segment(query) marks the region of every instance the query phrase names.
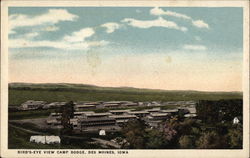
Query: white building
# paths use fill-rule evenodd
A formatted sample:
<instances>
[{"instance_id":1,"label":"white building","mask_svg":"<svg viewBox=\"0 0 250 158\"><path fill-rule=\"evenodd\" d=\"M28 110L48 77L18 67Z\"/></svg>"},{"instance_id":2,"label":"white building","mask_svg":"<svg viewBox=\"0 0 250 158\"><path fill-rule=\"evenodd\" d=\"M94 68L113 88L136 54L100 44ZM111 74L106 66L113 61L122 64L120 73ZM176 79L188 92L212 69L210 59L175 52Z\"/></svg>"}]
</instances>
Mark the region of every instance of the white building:
<instances>
[{"instance_id":1,"label":"white building","mask_svg":"<svg viewBox=\"0 0 250 158\"><path fill-rule=\"evenodd\" d=\"M32 110L40 108L41 108L47 103L44 101L39 101L29 100L24 103L22 105L21 103L20 110Z\"/></svg>"},{"instance_id":2,"label":"white building","mask_svg":"<svg viewBox=\"0 0 250 158\"><path fill-rule=\"evenodd\" d=\"M233 120L233 124L238 124L240 122L238 118L236 116Z\"/></svg>"}]
</instances>

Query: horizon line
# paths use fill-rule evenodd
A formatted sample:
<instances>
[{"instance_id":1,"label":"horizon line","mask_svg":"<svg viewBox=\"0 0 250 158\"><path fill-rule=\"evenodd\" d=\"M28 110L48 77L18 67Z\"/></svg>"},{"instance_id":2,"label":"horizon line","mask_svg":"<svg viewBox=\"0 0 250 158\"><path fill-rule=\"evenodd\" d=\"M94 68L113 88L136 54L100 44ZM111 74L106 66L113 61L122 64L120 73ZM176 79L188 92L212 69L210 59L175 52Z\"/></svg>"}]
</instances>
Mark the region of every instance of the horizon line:
<instances>
[{"instance_id":1,"label":"horizon line","mask_svg":"<svg viewBox=\"0 0 250 158\"><path fill-rule=\"evenodd\" d=\"M173 89L175 90L167 89L162 89L146 88L133 87L125 86L103 86L90 84L78 83L72 83L64 82L50 83L52 82L48 83L44 83L40 82L39 83L25 82L8 82L8 86L10 84L16 83L23 84L65 84L80 85L78 84L82 85L86 85L95 87L108 88L128 88L146 90L152 90L169 91L188 91L205 92L214 92L218 93L223 92L239 93L243 93L243 91L214 91L198 90L193 90L191 89L187 90Z\"/></svg>"}]
</instances>

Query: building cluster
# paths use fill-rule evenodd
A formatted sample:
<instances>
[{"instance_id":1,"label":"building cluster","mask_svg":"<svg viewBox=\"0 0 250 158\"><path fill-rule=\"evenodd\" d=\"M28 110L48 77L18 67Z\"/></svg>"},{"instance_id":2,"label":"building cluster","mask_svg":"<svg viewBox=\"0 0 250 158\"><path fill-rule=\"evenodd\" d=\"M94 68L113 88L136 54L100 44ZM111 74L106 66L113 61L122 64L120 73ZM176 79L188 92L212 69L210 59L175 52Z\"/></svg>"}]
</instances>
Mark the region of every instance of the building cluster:
<instances>
[{"instance_id":1,"label":"building cluster","mask_svg":"<svg viewBox=\"0 0 250 158\"><path fill-rule=\"evenodd\" d=\"M77 101L79 102L74 102L74 107L75 111L81 111L91 109L96 109L113 108L111 109L118 108L128 108L140 106L141 107L148 107L150 106L155 107L155 106L159 107L169 105L184 106L182 105L189 106L195 106L196 102L192 101L177 101L159 102L155 101L149 102L142 102L122 101L106 101L108 102L101 101L95 102L91 102ZM17 109L20 110L28 110L43 109L47 109L58 108L66 104L66 102L56 102L48 103L44 101L39 101L29 100L20 105L21 106Z\"/></svg>"},{"instance_id":2,"label":"building cluster","mask_svg":"<svg viewBox=\"0 0 250 158\"><path fill-rule=\"evenodd\" d=\"M143 120L149 127L156 128L160 125L160 123L169 119L176 115L182 113L183 117L187 117L191 118L196 117L196 111L195 106L184 106L174 109L164 110L159 107L137 111L135 109L117 110L110 110L104 113L96 113L92 111L74 111L74 117L70 119L70 123L71 123L75 132L93 132L102 130L109 131L119 131L123 125L125 125L128 121L133 120ZM62 113L51 113L49 117L48 117L46 121L48 125L52 128L62 128L62 121L61 123Z\"/></svg>"}]
</instances>

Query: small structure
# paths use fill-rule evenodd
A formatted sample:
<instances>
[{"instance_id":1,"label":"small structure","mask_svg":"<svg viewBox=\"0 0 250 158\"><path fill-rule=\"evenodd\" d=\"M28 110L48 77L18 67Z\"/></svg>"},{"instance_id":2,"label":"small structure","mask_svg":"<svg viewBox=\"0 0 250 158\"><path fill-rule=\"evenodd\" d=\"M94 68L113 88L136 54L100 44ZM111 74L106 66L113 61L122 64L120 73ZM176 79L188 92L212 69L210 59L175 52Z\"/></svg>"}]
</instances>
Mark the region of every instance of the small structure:
<instances>
[{"instance_id":1,"label":"small structure","mask_svg":"<svg viewBox=\"0 0 250 158\"><path fill-rule=\"evenodd\" d=\"M105 136L106 135L106 131L104 130L100 130L99 133L100 136Z\"/></svg>"},{"instance_id":2,"label":"small structure","mask_svg":"<svg viewBox=\"0 0 250 158\"><path fill-rule=\"evenodd\" d=\"M79 123L80 125L81 131L92 131L109 130L116 130L116 122L114 118L104 117L102 118L87 118L79 119Z\"/></svg>"},{"instance_id":3,"label":"small structure","mask_svg":"<svg viewBox=\"0 0 250 158\"><path fill-rule=\"evenodd\" d=\"M190 114L185 114L184 117L187 118L196 118L197 116L197 114L193 114L189 113Z\"/></svg>"},{"instance_id":4,"label":"small structure","mask_svg":"<svg viewBox=\"0 0 250 158\"><path fill-rule=\"evenodd\" d=\"M102 103L100 102L87 102L83 104L86 105L96 105L94 106L99 105Z\"/></svg>"},{"instance_id":5,"label":"small structure","mask_svg":"<svg viewBox=\"0 0 250 158\"><path fill-rule=\"evenodd\" d=\"M60 126L61 124L61 119L51 118L46 120L47 125Z\"/></svg>"},{"instance_id":6,"label":"small structure","mask_svg":"<svg viewBox=\"0 0 250 158\"><path fill-rule=\"evenodd\" d=\"M45 144L45 136L31 136L30 138L30 142L34 142L40 144L38 143Z\"/></svg>"},{"instance_id":7,"label":"small structure","mask_svg":"<svg viewBox=\"0 0 250 158\"><path fill-rule=\"evenodd\" d=\"M70 123L73 127L73 129L80 129L80 127L78 125L78 118L71 118L70 121Z\"/></svg>"},{"instance_id":8,"label":"small structure","mask_svg":"<svg viewBox=\"0 0 250 158\"><path fill-rule=\"evenodd\" d=\"M35 136L31 136L30 138L30 142L32 142L44 144L57 144L61 142L60 137L58 136L43 136L37 135Z\"/></svg>"},{"instance_id":9,"label":"small structure","mask_svg":"<svg viewBox=\"0 0 250 158\"><path fill-rule=\"evenodd\" d=\"M129 109L125 110L109 110L110 113L116 115L121 115L126 114L132 111Z\"/></svg>"},{"instance_id":10,"label":"small structure","mask_svg":"<svg viewBox=\"0 0 250 158\"><path fill-rule=\"evenodd\" d=\"M233 124L238 124L240 122L238 118L236 116L233 120Z\"/></svg>"},{"instance_id":11,"label":"small structure","mask_svg":"<svg viewBox=\"0 0 250 158\"><path fill-rule=\"evenodd\" d=\"M169 113L173 115L174 115L178 114L179 110L177 109L168 109L163 111L165 112L163 113Z\"/></svg>"},{"instance_id":12,"label":"small structure","mask_svg":"<svg viewBox=\"0 0 250 158\"><path fill-rule=\"evenodd\" d=\"M96 107L96 105L86 104L82 104L84 105L75 105L74 108L76 111L80 111L88 109L95 109Z\"/></svg>"},{"instance_id":13,"label":"small structure","mask_svg":"<svg viewBox=\"0 0 250 158\"><path fill-rule=\"evenodd\" d=\"M138 103L130 102L126 102L128 103L123 103L122 106L125 107L133 107L138 106Z\"/></svg>"},{"instance_id":14,"label":"small structure","mask_svg":"<svg viewBox=\"0 0 250 158\"><path fill-rule=\"evenodd\" d=\"M150 113L150 116L148 118L151 120L166 120L170 114L168 113Z\"/></svg>"},{"instance_id":15,"label":"small structure","mask_svg":"<svg viewBox=\"0 0 250 158\"><path fill-rule=\"evenodd\" d=\"M83 116L85 118L100 118L107 117L112 114L110 113L84 113Z\"/></svg>"},{"instance_id":16,"label":"small structure","mask_svg":"<svg viewBox=\"0 0 250 158\"><path fill-rule=\"evenodd\" d=\"M45 136L45 143L48 144L59 144L61 141L59 136Z\"/></svg>"},{"instance_id":17,"label":"small structure","mask_svg":"<svg viewBox=\"0 0 250 158\"><path fill-rule=\"evenodd\" d=\"M151 105L154 106L161 106L161 103L156 101L153 101Z\"/></svg>"},{"instance_id":18,"label":"small structure","mask_svg":"<svg viewBox=\"0 0 250 158\"><path fill-rule=\"evenodd\" d=\"M197 113L196 108L197 107L188 107L190 108L186 108L188 109L190 113L194 114Z\"/></svg>"},{"instance_id":19,"label":"small structure","mask_svg":"<svg viewBox=\"0 0 250 158\"><path fill-rule=\"evenodd\" d=\"M122 115L112 115L108 117L111 118L115 119L117 124L120 125L121 125L131 120L134 120L138 118L136 115L133 115L126 114Z\"/></svg>"},{"instance_id":20,"label":"small structure","mask_svg":"<svg viewBox=\"0 0 250 158\"><path fill-rule=\"evenodd\" d=\"M62 113L51 113L49 117L52 118L61 118Z\"/></svg>"},{"instance_id":21,"label":"small structure","mask_svg":"<svg viewBox=\"0 0 250 158\"><path fill-rule=\"evenodd\" d=\"M106 108L116 108L122 106L120 104L112 103L106 103L102 105Z\"/></svg>"},{"instance_id":22,"label":"small structure","mask_svg":"<svg viewBox=\"0 0 250 158\"><path fill-rule=\"evenodd\" d=\"M43 106L43 109L58 108L66 104L66 102L54 102L47 104Z\"/></svg>"},{"instance_id":23,"label":"small structure","mask_svg":"<svg viewBox=\"0 0 250 158\"><path fill-rule=\"evenodd\" d=\"M161 111L161 108L154 108L150 109L146 109L145 111L149 112L150 113L157 113Z\"/></svg>"},{"instance_id":24,"label":"small structure","mask_svg":"<svg viewBox=\"0 0 250 158\"><path fill-rule=\"evenodd\" d=\"M149 112L147 111L142 110L144 111L134 111L128 112L128 114L133 115L135 115L140 118L147 117L145 116L149 115Z\"/></svg>"},{"instance_id":25,"label":"small structure","mask_svg":"<svg viewBox=\"0 0 250 158\"><path fill-rule=\"evenodd\" d=\"M47 103L44 101L39 101L29 100L24 103L22 104L21 105L19 109L22 110L32 110L40 108L41 108Z\"/></svg>"},{"instance_id":26,"label":"small structure","mask_svg":"<svg viewBox=\"0 0 250 158\"><path fill-rule=\"evenodd\" d=\"M94 112L92 111L79 111L81 112L77 111L79 112L74 112L74 118L82 118L87 114L94 114Z\"/></svg>"}]
</instances>

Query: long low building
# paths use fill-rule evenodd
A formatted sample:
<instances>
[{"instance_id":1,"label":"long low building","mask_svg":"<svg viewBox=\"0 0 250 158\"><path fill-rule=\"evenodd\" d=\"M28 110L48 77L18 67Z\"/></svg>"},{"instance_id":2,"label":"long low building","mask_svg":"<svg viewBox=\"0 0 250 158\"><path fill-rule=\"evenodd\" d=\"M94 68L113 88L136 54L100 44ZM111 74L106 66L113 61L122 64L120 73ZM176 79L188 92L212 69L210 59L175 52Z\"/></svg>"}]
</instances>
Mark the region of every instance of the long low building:
<instances>
[{"instance_id":1,"label":"long low building","mask_svg":"<svg viewBox=\"0 0 250 158\"><path fill-rule=\"evenodd\" d=\"M84 104L82 105L75 105L74 108L76 111L80 111L88 109L95 109L96 107L96 105L92 105L88 104L89 105Z\"/></svg>"},{"instance_id":2,"label":"long low building","mask_svg":"<svg viewBox=\"0 0 250 158\"><path fill-rule=\"evenodd\" d=\"M45 109L56 108L58 108L66 104L66 102L51 102L53 103L46 104L41 108Z\"/></svg>"},{"instance_id":3,"label":"long low building","mask_svg":"<svg viewBox=\"0 0 250 158\"><path fill-rule=\"evenodd\" d=\"M83 117L86 118L98 118L107 117L111 115L111 113L87 113L83 114Z\"/></svg>"},{"instance_id":4,"label":"long low building","mask_svg":"<svg viewBox=\"0 0 250 158\"><path fill-rule=\"evenodd\" d=\"M139 118L135 115L123 114L125 115L112 115L108 117L113 118L115 119L117 124L119 125L123 125L123 124L128 122L128 121L137 119Z\"/></svg>"},{"instance_id":5,"label":"long low building","mask_svg":"<svg viewBox=\"0 0 250 158\"><path fill-rule=\"evenodd\" d=\"M132 109L127 109L125 110L109 110L110 113L116 115L121 115L126 114L132 111L130 110Z\"/></svg>"},{"instance_id":6,"label":"long low building","mask_svg":"<svg viewBox=\"0 0 250 158\"><path fill-rule=\"evenodd\" d=\"M141 111L134 111L128 112L128 114L135 115L140 118L146 117L146 116L150 114L148 111L143 111L145 110Z\"/></svg>"},{"instance_id":7,"label":"long low building","mask_svg":"<svg viewBox=\"0 0 250 158\"><path fill-rule=\"evenodd\" d=\"M22 106L19 107L20 110L33 110L41 108L43 108L43 106L47 103L44 101L39 101L29 100L24 103L20 105Z\"/></svg>"},{"instance_id":8,"label":"long low building","mask_svg":"<svg viewBox=\"0 0 250 158\"><path fill-rule=\"evenodd\" d=\"M148 120L165 120L172 114L166 113L151 113L148 117L147 116Z\"/></svg>"},{"instance_id":9,"label":"long low building","mask_svg":"<svg viewBox=\"0 0 250 158\"><path fill-rule=\"evenodd\" d=\"M94 131L98 131L102 130L109 131L115 131L120 129L116 124L116 120L113 118L105 117L101 117L103 118L90 118L80 119L78 120L79 122L80 131L89 131L87 132Z\"/></svg>"}]
</instances>

